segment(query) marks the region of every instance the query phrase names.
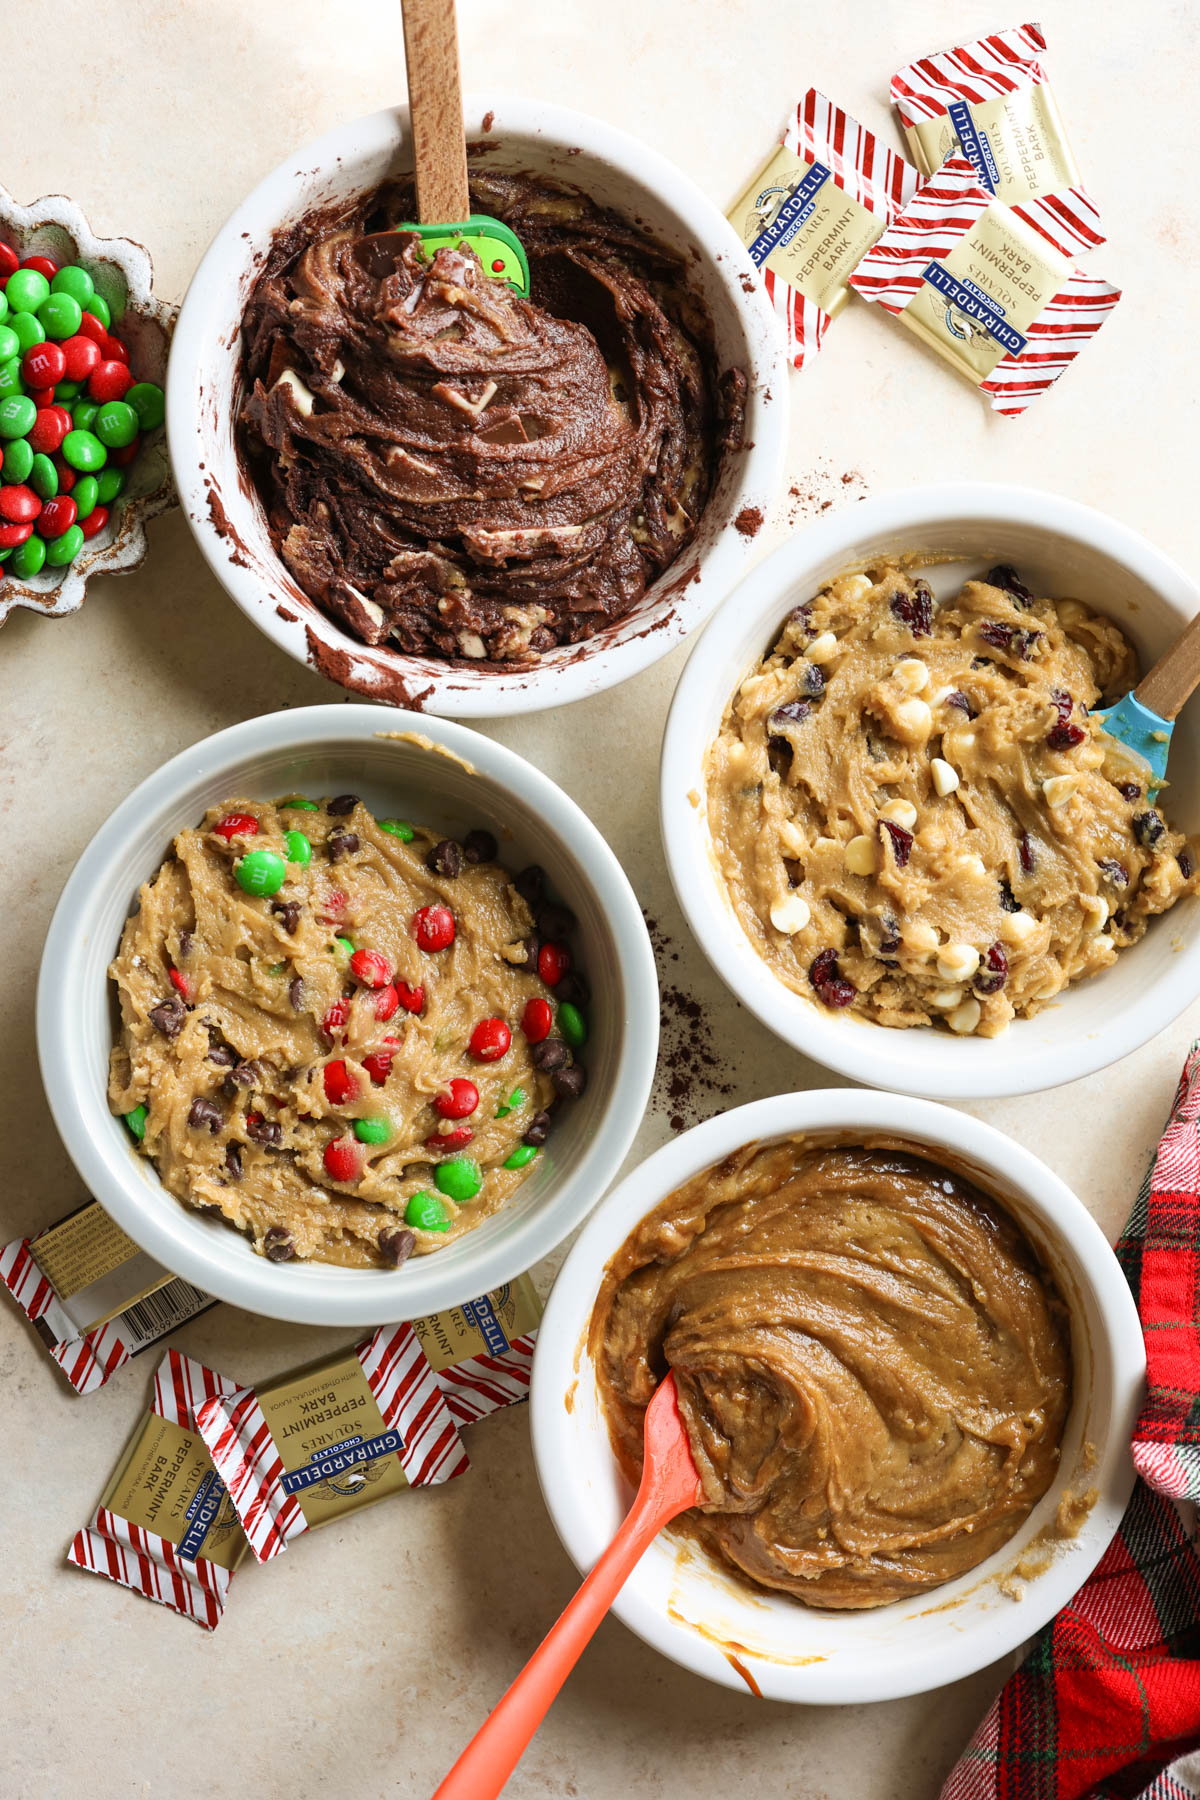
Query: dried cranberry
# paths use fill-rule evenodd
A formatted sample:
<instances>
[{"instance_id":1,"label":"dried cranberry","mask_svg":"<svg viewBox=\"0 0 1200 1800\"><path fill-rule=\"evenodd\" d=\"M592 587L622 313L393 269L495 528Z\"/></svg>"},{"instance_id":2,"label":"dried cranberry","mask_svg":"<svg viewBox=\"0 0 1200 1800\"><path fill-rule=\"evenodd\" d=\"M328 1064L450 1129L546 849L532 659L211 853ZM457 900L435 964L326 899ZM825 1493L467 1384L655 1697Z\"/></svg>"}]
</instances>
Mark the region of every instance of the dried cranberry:
<instances>
[{"instance_id":1,"label":"dried cranberry","mask_svg":"<svg viewBox=\"0 0 1200 1800\"><path fill-rule=\"evenodd\" d=\"M1072 723L1054 725L1047 735L1046 743L1052 750L1063 751L1075 747L1086 739L1086 730Z\"/></svg>"},{"instance_id":2,"label":"dried cranberry","mask_svg":"<svg viewBox=\"0 0 1200 1800\"><path fill-rule=\"evenodd\" d=\"M978 627L978 635L993 648L1026 661L1034 646L1040 639L1041 633L1034 631L1023 631L997 620L985 620Z\"/></svg>"},{"instance_id":3,"label":"dried cranberry","mask_svg":"<svg viewBox=\"0 0 1200 1800\"><path fill-rule=\"evenodd\" d=\"M1132 821L1132 831L1138 842L1145 848L1152 848L1163 835L1165 828L1164 822L1156 811L1147 811L1135 816Z\"/></svg>"},{"instance_id":4,"label":"dried cranberry","mask_svg":"<svg viewBox=\"0 0 1200 1800\"><path fill-rule=\"evenodd\" d=\"M812 601L801 604L792 609L788 616L786 623L794 626L798 626L807 631L811 631L811 619Z\"/></svg>"},{"instance_id":5,"label":"dried cranberry","mask_svg":"<svg viewBox=\"0 0 1200 1800\"><path fill-rule=\"evenodd\" d=\"M1184 847L1177 854L1177 861L1181 874L1185 880L1190 880L1194 872L1194 863L1192 855L1189 849Z\"/></svg>"},{"instance_id":6,"label":"dried cranberry","mask_svg":"<svg viewBox=\"0 0 1200 1800\"><path fill-rule=\"evenodd\" d=\"M1036 860L1033 842L1028 832L1023 830L1019 834L1018 840L1019 858L1022 870L1026 873L1030 873L1034 870Z\"/></svg>"},{"instance_id":7,"label":"dried cranberry","mask_svg":"<svg viewBox=\"0 0 1200 1800\"><path fill-rule=\"evenodd\" d=\"M1117 790L1125 800L1131 803L1141 798L1141 787L1136 783L1131 781L1115 783Z\"/></svg>"},{"instance_id":8,"label":"dried cranberry","mask_svg":"<svg viewBox=\"0 0 1200 1800\"><path fill-rule=\"evenodd\" d=\"M1008 958L1002 946L996 941L987 951L974 981L975 991L981 995L989 995L998 991L1005 985L1009 970Z\"/></svg>"},{"instance_id":9,"label":"dried cranberry","mask_svg":"<svg viewBox=\"0 0 1200 1800\"><path fill-rule=\"evenodd\" d=\"M891 821L882 821L883 829L890 837L894 859L898 868L903 868L908 864L913 842L913 833Z\"/></svg>"},{"instance_id":10,"label":"dried cranberry","mask_svg":"<svg viewBox=\"0 0 1200 1800\"><path fill-rule=\"evenodd\" d=\"M1016 899L1010 884L1007 879L1002 878L999 883L999 895L1001 910L1007 913L1014 913L1020 910L1020 904Z\"/></svg>"},{"instance_id":11,"label":"dried cranberry","mask_svg":"<svg viewBox=\"0 0 1200 1800\"><path fill-rule=\"evenodd\" d=\"M912 593L897 592L890 597L889 605L893 616L909 627L914 637L926 637L931 636L933 596L927 583L919 580L915 585Z\"/></svg>"},{"instance_id":12,"label":"dried cranberry","mask_svg":"<svg viewBox=\"0 0 1200 1800\"><path fill-rule=\"evenodd\" d=\"M807 663L804 667L801 679L801 686L802 692L814 699L819 698L824 694L826 683L821 668L815 664Z\"/></svg>"},{"instance_id":13,"label":"dried cranberry","mask_svg":"<svg viewBox=\"0 0 1200 1800\"><path fill-rule=\"evenodd\" d=\"M857 996L855 986L841 976L836 953L833 949L827 949L819 954L810 967L809 979L823 1004L836 1009L850 1005Z\"/></svg>"},{"instance_id":14,"label":"dried cranberry","mask_svg":"<svg viewBox=\"0 0 1200 1800\"><path fill-rule=\"evenodd\" d=\"M945 704L961 710L965 713L968 719L973 719L978 716L977 711L972 706L966 694L960 690L956 690L945 696Z\"/></svg>"},{"instance_id":15,"label":"dried cranberry","mask_svg":"<svg viewBox=\"0 0 1200 1800\"><path fill-rule=\"evenodd\" d=\"M772 710L768 717L767 724L769 732L777 735L786 731L787 727L798 725L812 713L812 706L808 700L796 700L787 702Z\"/></svg>"},{"instance_id":16,"label":"dried cranberry","mask_svg":"<svg viewBox=\"0 0 1200 1800\"><path fill-rule=\"evenodd\" d=\"M826 981L837 975L837 958L835 950L829 947L818 954L810 966L809 973L810 981L815 988L819 988Z\"/></svg>"},{"instance_id":17,"label":"dried cranberry","mask_svg":"<svg viewBox=\"0 0 1200 1800\"><path fill-rule=\"evenodd\" d=\"M1014 568L1010 565L997 565L987 572L985 579L988 584L1006 591L1024 605L1032 605L1035 596L1019 578Z\"/></svg>"},{"instance_id":18,"label":"dried cranberry","mask_svg":"<svg viewBox=\"0 0 1200 1800\"><path fill-rule=\"evenodd\" d=\"M1127 869L1115 858L1098 859L1097 866L1104 874L1107 881L1114 886L1123 887L1127 885L1129 878Z\"/></svg>"}]
</instances>

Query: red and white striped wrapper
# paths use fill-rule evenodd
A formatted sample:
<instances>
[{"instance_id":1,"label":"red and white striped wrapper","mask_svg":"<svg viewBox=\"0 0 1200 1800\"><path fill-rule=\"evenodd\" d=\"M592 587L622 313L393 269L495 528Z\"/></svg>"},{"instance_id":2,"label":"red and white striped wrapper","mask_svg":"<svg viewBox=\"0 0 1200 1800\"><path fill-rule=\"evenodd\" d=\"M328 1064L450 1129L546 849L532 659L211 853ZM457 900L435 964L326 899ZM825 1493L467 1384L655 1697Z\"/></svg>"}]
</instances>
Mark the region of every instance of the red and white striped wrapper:
<instances>
[{"instance_id":1,"label":"red and white striped wrapper","mask_svg":"<svg viewBox=\"0 0 1200 1800\"><path fill-rule=\"evenodd\" d=\"M232 1572L203 1557L183 1557L176 1544L100 1506L88 1527L77 1532L67 1554L67 1562L115 1581L191 1619L207 1629L215 1629L223 1612ZM217 1375L171 1349L155 1374L153 1412L191 1433L193 1412L203 1403L233 1388Z\"/></svg>"},{"instance_id":2,"label":"red and white striped wrapper","mask_svg":"<svg viewBox=\"0 0 1200 1800\"><path fill-rule=\"evenodd\" d=\"M895 216L915 190L919 178L916 169L901 156L883 146L874 135L815 88L805 92L782 139L783 147L801 159L828 167L838 187L869 212L886 221ZM760 269L768 296L785 329L792 363L799 370L820 350L832 315L764 264Z\"/></svg>"},{"instance_id":3,"label":"red and white striped wrapper","mask_svg":"<svg viewBox=\"0 0 1200 1800\"><path fill-rule=\"evenodd\" d=\"M971 162L954 156L918 189L915 198L862 260L849 283L860 296L899 317L922 289L927 267L944 259L967 236L990 207L1009 212L979 182ZM1026 349L1005 355L979 385L994 410L1008 416L1018 416L1039 395L1050 388L1099 329L1120 300L1120 290L1105 280L1074 270L1026 330Z\"/></svg>"},{"instance_id":4,"label":"red and white striped wrapper","mask_svg":"<svg viewBox=\"0 0 1200 1800\"><path fill-rule=\"evenodd\" d=\"M912 132L929 121L948 116L956 126L961 152L972 163L972 139L978 140L972 121L961 109L985 106L1044 87L1042 99L1051 116L1054 135L1061 148L1061 159L1047 159L1046 167L1074 166L1039 57L1047 45L1039 24L1027 23L912 62L897 72L891 82L891 98L906 131ZM1083 253L1105 242L1097 207L1077 181L1028 198L1008 199L1009 205L1069 255ZM977 148L977 174L987 188L986 157Z\"/></svg>"},{"instance_id":5,"label":"red and white striped wrapper","mask_svg":"<svg viewBox=\"0 0 1200 1800\"><path fill-rule=\"evenodd\" d=\"M31 1323L37 1327L50 1354L75 1392L85 1395L102 1386L134 1353L111 1320L82 1335L55 1295L55 1290L36 1262L29 1239L17 1239L0 1249L0 1279Z\"/></svg>"},{"instance_id":6,"label":"red and white striped wrapper","mask_svg":"<svg viewBox=\"0 0 1200 1800\"><path fill-rule=\"evenodd\" d=\"M506 1351L499 1355L483 1354L469 1358L438 1372L437 1379L444 1393L448 1409L459 1425L469 1425L496 1411L528 1399L536 1331L512 1341Z\"/></svg>"},{"instance_id":7,"label":"red and white striped wrapper","mask_svg":"<svg viewBox=\"0 0 1200 1800\"><path fill-rule=\"evenodd\" d=\"M310 1528L297 1497L284 1486L285 1468L255 1389L220 1383L220 1391L197 1407L194 1423L227 1487L255 1558L265 1563L284 1551L291 1540ZM437 1485L463 1473L470 1466L445 1396L410 1323L381 1327L372 1338L355 1349L386 1428L399 1434L403 1444L396 1454L410 1486Z\"/></svg>"}]
</instances>

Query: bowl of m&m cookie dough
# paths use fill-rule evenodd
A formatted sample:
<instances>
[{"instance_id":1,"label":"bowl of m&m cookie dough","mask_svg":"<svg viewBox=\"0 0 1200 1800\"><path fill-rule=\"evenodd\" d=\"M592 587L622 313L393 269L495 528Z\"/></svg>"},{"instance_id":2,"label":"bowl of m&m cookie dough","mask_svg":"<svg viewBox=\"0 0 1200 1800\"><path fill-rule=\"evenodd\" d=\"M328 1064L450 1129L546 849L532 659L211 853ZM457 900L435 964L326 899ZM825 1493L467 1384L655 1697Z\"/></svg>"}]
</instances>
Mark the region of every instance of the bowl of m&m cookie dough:
<instances>
[{"instance_id":1,"label":"bowl of m&m cookie dough","mask_svg":"<svg viewBox=\"0 0 1200 1800\"><path fill-rule=\"evenodd\" d=\"M627 879L596 829L556 785L511 752L455 724L393 732L386 714L366 706L319 708L253 719L190 748L142 784L101 828L68 880L46 940L38 1010L39 1051L54 1118L88 1187L141 1248L204 1291L266 1315L314 1323L356 1325L435 1312L516 1277L578 1225L621 1165L647 1101L658 1042L657 982L646 927Z\"/></svg>"}]
</instances>

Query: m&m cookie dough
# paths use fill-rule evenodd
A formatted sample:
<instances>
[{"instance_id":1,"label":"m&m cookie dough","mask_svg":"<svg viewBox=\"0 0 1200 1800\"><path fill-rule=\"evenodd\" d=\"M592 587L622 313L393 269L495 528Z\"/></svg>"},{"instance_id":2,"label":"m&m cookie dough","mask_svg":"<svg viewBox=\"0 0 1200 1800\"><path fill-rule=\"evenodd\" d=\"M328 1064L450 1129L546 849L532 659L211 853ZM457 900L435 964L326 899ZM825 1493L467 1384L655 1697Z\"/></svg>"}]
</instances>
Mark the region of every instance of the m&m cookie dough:
<instances>
[{"instance_id":1,"label":"m&m cookie dough","mask_svg":"<svg viewBox=\"0 0 1200 1800\"><path fill-rule=\"evenodd\" d=\"M1127 692L1139 678L1134 650L1115 624L1079 601L1037 597L1010 566L997 566L941 607L916 569L883 561L838 578L790 615L765 659L739 684L706 759L707 814L715 860L741 927L777 979L820 1006L895 1027L936 1026L962 1034L997 1035L1016 1016L1031 1016L1073 982L1103 969L1145 933L1149 919L1197 889L1200 849L1172 827L1088 710Z\"/></svg>"},{"instance_id":2,"label":"m&m cookie dough","mask_svg":"<svg viewBox=\"0 0 1200 1800\"><path fill-rule=\"evenodd\" d=\"M170 1192L191 1206L230 1221L272 1262L303 1258L354 1266L396 1267L410 1255L436 1251L503 1206L531 1171L551 1132L555 1105L583 1094L589 991L571 956L572 914L548 897L537 865L512 876L498 863L493 833L475 828L458 843L402 819L375 818L355 795L343 794L320 803L295 795L270 805L237 799L211 810L199 828L180 832L162 869L142 887L110 972L119 993L122 1025L111 1059L109 1100Z\"/></svg>"}]
</instances>

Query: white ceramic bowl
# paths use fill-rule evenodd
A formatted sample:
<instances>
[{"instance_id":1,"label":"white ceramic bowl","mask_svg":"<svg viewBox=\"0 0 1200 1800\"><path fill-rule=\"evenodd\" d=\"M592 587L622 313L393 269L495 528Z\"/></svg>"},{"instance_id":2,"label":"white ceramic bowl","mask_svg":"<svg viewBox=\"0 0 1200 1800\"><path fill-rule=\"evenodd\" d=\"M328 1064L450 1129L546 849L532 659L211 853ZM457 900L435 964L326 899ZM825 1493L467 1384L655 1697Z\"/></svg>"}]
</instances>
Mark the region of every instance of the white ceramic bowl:
<instances>
[{"instance_id":1,"label":"white ceramic bowl","mask_svg":"<svg viewBox=\"0 0 1200 1800\"><path fill-rule=\"evenodd\" d=\"M788 1044L826 1066L864 1083L937 1098L978 1099L1042 1090L1085 1076L1122 1058L1164 1028L1200 993L1200 944L1195 897L1179 903L1103 973L1073 986L1033 1019L1017 1020L998 1038L959 1037L940 1029L893 1029L825 1008L778 982L755 951L736 918L713 860L703 801L703 760L734 690L773 642L788 611L836 574L889 552L927 551L960 559L924 571L939 598L954 593L965 578L999 561L1012 563L1037 592L1058 598L1077 597L1109 615L1129 634L1147 668L1200 607L1200 594L1185 572L1132 530L1078 503L1014 486L967 484L918 488L874 497L810 526L765 561L726 599L696 644L673 697L662 750L660 805L664 847L677 898L711 964L743 1003ZM1200 706L1192 703L1173 733L1165 809L1173 824L1189 832L1200 830Z\"/></svg>"},{"instance_id":2,"label":"white ceramic bowl","mask_svg":"<svg viewBox=\"0 0 1200 1800\"><path fill-rule=\"evenodd\" d=\"M933 1591L866 1613L824 1613L740 1585L694 1544L660 1533L625 1586L613 1609L644 1640L686 1668L732 1688L744 1682L731 1654L766 1698L809 1703L844 1704L895 1698L955 1681L1007 1654L1049 1621L1091 1573L1116 1530L1134 1484L1128 1444L1141 1395L1145 1362L1141 1330L1131 1292L1098 1226L1072 1192L1037 1158L994 1129L946 1107L872 1092L821 1090L758 1101L705 1122L666 1146L628 1176L597 1210L564 1261L540 1328L531 1395L532 1444L543 1495L562 1542L581 1571L592 1567L631 1500L610 1446L587 1342L588 1324L606 1265L641 1219L679 1185L743 1144L798 1132L861 1140L864 1131L893 1134L936 1157L944 1151L1010 1209L1054 1274L1071 1314L1075 1385L1059 1473L1047 1494L1007 1546L966 1575ZM997 1585L1052 1518L1065 1488L1084 1492L1094 1484L1099 1494L1075 1539L1057 1543L1047 1565L1011 1599ZM1094 1445L1098 1463L1089 1471L1080 1467L1083 1444Z\"/></svg>"},{"instance_id":3,"label":"white ceramic bowl","mask_svg":"<svg viewBox=\"0 0 1200 1800\"><path fill-rule=\"evenodd\" d=\"M364 645L344 632L303 594L271 547L261 506L239 474L232 424L240 398L240 318L274 233L319 206L346 202L412 166L407 107L391 109L347 123L285 161L256 188L218 234L192 279L177 325L170 359L167 426L174 472L185 515L212 570L245 613L285 651L364 696L452 716L494 716L536 711L598 692L657 661L706 617L744 567L754 546L732 524L744 507L766 510L776 494L787 434L787 382L780 330L741 241L713 204L681 171L639 141L596 119L545 103L491 96L466 100L467 138L487 142L472 154L473 169L534 172L567 180L599 202L621 210L687 259L692 281L712 314L720 368L741 366L749 380L745 451L727 457L695 540L618 627L581 645L560 647L533 669L505 675Z\"/></svg>"},{"instance_id":4,"label":"white ceramic bowl","mask_svg":"<svg viewBox=\"0 0 1200 1800\"><path fill-rule=\"evenodd\" d=\"M657 1051L658 1007L654 961L638 903L613 853L582 811L544 775L511 751L461 726L430 720L420 738L387 736L391 720L376 707L334 705L255 718L195 744L142 783L111 815L80 858L64 889L47 936L38 991L37 1034L43 1079L57 1126L86 1185L130 1236L159 1262L219 1298L268 1316L324 1325L365 1325L417 1316L475 1297L526 1270L578 1225L619 1169L645 1109ZM455 1242L394 1272L266 1261L224 1222L203 1217L164 1191L151 1164L134 1152L124 1125L106 1107L107 1066L117 1011L106 972L139 886L159 867L175 833L228 796L266 797L306 790L315 794L353 791L382 816L408 816L456 835L480 823L496 830L504 863L515 870L534 860L545 866L551 891L577 913L580 960L593 987L587 1088L580 1102L562 1108L544 1153L509 1205Z\"/></svg>"}]
</instances>

